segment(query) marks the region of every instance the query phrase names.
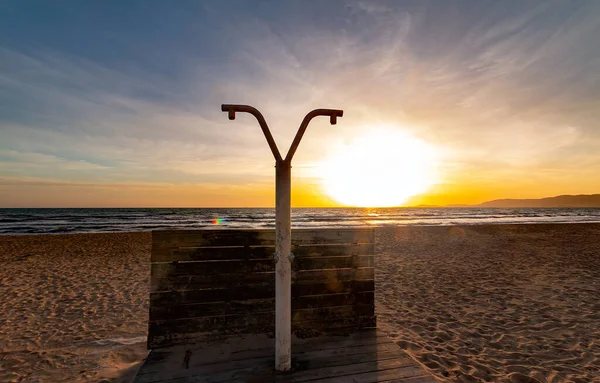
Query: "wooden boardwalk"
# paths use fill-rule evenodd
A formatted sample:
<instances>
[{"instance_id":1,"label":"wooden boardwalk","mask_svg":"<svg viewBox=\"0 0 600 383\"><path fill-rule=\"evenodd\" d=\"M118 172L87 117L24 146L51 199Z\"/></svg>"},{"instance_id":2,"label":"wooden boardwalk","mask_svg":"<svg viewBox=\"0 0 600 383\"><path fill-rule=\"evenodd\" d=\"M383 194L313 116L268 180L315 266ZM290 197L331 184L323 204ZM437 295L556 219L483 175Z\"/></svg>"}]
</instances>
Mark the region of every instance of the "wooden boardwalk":
<instances>
[{"instance_id":1,"label":"wooden boardwalk","mask_svg":"<svg viewBox=\"0 0 600 383\"><path fill-rule=\"evenodd\" d=\"M274 371L274 340L264 335L251 335L192 345L182 345L152 350L137 376L134 382L138 383L223 382L385 382L422 383L434 383L438 382L394 343L381 330L371 329L351 333L346 335L330 335L307 339L294 338L293 349L293 371L284 373Z\"/></svg>"}]
</instances>

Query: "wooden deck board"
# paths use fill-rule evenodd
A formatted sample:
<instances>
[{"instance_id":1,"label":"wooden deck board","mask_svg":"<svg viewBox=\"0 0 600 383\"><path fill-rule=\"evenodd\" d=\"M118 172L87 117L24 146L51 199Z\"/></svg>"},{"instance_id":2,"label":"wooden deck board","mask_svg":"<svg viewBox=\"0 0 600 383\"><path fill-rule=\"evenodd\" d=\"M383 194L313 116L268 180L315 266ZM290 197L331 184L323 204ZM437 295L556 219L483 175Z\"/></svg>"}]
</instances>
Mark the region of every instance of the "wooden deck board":
<instances>
[{"instance_id":1,"label":"wooden deck board","mask_svg":"<svg viewBox=\"0 0 600 383\"><path fill-rule=\"evenodd\" d=\"M226 382L278 382L282 383L299 382L387 382L410 383L433 383L438 382L405 353L380 330L371 329L352 333L347 335L332 335L306 339L295 339L292 349L294 371L282 374L274 371L274 340L265 336L249 335L242 338L234 338L202 344L183 345L153 350L136 376L135 383Z\"/></svg>"}]
</instances>

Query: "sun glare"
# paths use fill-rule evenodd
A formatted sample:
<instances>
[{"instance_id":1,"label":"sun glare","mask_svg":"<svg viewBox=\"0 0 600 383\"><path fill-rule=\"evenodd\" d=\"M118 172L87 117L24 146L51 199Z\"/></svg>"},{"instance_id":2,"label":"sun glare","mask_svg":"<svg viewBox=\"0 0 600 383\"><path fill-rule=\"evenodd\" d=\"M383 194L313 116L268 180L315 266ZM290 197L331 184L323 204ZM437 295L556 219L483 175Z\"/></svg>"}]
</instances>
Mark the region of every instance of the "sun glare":
<instances>
[{"instance_id":1,"label":"sun glare","mask_svg":"<svg viewBox=\"0 0 600 383\"><path fill-rule=\"evenodd\" d=\"M437 181L436 170L436 155L434 147L407 133L389 128L382 128L355 139L353 143L340 146L321 166L321 176L325 192L339 203L349 206L378 207L400 206L411 197L426 191Z\"/></svg>"}]
</instances>

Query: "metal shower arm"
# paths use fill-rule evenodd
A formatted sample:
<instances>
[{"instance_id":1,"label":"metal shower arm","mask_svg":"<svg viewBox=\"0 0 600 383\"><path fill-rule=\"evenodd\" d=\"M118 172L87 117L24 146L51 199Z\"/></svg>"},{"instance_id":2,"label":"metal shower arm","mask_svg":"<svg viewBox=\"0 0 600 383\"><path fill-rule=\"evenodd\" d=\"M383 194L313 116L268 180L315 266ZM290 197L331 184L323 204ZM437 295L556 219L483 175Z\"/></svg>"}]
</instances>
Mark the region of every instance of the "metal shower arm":
<instances>
[{"instance_id":1,"label":"metal shower arm","mask_svg":"<svg viewBox=\"0 0 600 383\"><path fill-rule=\"evenodd\" d=\"M291 161L304 134L310 121L317 116L330 116L330 125L335 125L337 122L337 117L343 117L343 110L327 109L315 109L307 114L303 120L297 133L289 149L284 161L291 162Z\"/></svg>"},{"instance_id":2,"label":"metal shower arm","mask_svg":"<svg viewBox=\"0 0 600 383\"><path fill-rule=\"evenodd\" d=\"M228 112L228 116L229 120L235 120L236 112L242 112L252 114L257 120L261 128L271 150L274 156L276 161L282 161L281 155L265 120L261 113L255 108L251 106L245 105L222 104L221 108L223 112Z\"/></svg>"}]
</instances>

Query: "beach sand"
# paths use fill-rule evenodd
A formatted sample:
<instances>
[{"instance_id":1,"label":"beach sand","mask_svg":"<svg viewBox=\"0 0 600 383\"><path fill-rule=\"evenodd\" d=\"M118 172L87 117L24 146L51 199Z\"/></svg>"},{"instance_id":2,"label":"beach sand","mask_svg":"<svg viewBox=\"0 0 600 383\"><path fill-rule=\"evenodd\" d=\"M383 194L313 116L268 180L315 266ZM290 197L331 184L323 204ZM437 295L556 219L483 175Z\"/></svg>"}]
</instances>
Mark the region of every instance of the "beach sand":
<instances>
[{"instance_id":1,"label":"beach sand","mask_svg":"<svg viewBox=\"0 0 600 383\"><path fill-rule=\"evenodd\" d=\"M147 354L145 341L148 317L150 233L127 234L73 234L0 237L0 261L2 265L0 280L0 382L93 382L120 377L126 380L129 374L135 374L135 367Z\"/></svg>"},{"instance_id":2,"label":"beach sand","mask_svg":"<svg viewBox=\"0 0 600 383\"><path fill-rule=\"evenodd\" d=\"M392 338L404 349L441 378L462 382L506 381L513 382L600 382L600 224L565 224L561 225L510 225L455 227L407 227L379 230L376 245L377 261L376 292L378 323L392 334Z\"/></svg>"},{"instance_id":3,"label":"beach sand","mask_svg":"<svg viewBox=\"0 0 600 383\"><path fill-rule=\"evenodd\" d=\"M458 227L405 227L376 229L376 307L379 326L388 331L399 345L442 380L461 382L600 382L600 224L567 224L563 225L501 225ZM0 282L0 382L34 381L51 382L128 381L147 353L145 346L151 233L123 234L85 234L0 237L0 260L3 264Z\"/></svg>"}]
</instances>

